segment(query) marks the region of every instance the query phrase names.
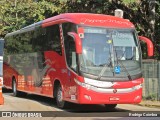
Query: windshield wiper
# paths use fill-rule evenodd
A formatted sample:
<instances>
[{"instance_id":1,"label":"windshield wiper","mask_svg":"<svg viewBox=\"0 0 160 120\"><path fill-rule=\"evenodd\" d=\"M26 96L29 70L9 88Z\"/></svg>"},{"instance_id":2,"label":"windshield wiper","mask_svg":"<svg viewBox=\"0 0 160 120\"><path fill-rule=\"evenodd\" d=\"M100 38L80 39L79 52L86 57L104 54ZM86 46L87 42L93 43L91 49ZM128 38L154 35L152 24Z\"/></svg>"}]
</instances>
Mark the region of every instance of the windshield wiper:
<instances>
[{"instance_id":1,"label":"windshield wiper","mask_svg":"<svg viewBox=\"0 0 160 120\"><path fill-rule=\"evenodd\" d=\"M104 73L107 68L106 66L108 66L113 69L110 71L113 72L113 75L114 76L114 71L113 71L114 63L114 51L113 38L112 40L110 39L107 41L110 43L110 47L109 45L110 49L110 52L109 50L110 56L110 58L108 60L109 62L105 64L97 78L97 80L101 80L100 79Z\"/></svg>"},{"instance_id":2,"label":"windshield wiper","mask_svg":"<svg viewBox=\"0 0 160 120\"><path fill-rule=\"evenodd\" d=\"M117 60L123 67L125 70L127 74L127 77L130 79L128 80L132 80L132 78L127 69L124 65L121 60Z\"/></svg>"},{"instance_id":3,"label":"windshield wiper","mask_svg":"<svg viewBox=\"0 0 160 120\"><path fill-rule=\"evenodd\" d=\"M103 63L103 64L96 65L96 66L100 66L104 67L107 63Z\"/></svg>"},{"instance_id":4,"label":"windshield wiper","mask_svg":"<svg viewBox=\"0 0 160 120\"><path fill-rule=\"evenodd\" d=\"M117 64L117 66L119 62L123 67L125 70L127 74L127 77L130 79L128 80L132 80L131 76L128 71L127 69L122 62L120 58L120 61L117 56L117 53L114 46L113 45L114 49L114 50L116 54ZM123 54L121 57L122 58L124 56L125 50Z\"/></svg>"},{"instance_id":5,"label":"windshield wiper","mask_svg":"<svg viewBox=\"0 0 160 120\"><path fill-rule=\"evenodd\" d=\"M104 73L107 68L107 66L111 68L111 59L109 57L108 62L109 63L103 64L103 67L100 73L97 78L97 80L101 80L100 79Z\"/></svg>"}]
</instances>

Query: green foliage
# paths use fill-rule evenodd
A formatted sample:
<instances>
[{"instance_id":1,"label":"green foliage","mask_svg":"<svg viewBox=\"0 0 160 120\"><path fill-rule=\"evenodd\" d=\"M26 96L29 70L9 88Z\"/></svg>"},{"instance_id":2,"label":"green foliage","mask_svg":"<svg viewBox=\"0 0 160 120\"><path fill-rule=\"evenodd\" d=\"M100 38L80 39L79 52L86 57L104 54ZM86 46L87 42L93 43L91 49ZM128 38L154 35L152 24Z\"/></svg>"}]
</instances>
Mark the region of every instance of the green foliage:
<instances>
[{"instance_id":1,"label":"green foliage","mask_svg":"<svg viewBox=\"0 0 160 120\"><path fill-rule=\"evenodd\" d=\"M159 59L160 59L160 54L159 56L160 52L160 0L158 3L157 1L156 10L156 19L155 32L155 36L156 44L155 44L157 51L155 53L156 58Z\"/></svg>"},{"instance_id":2,"label":"green foliage","mask_svg":"<svg viewBox=\"0 0 160 120\"><path fill-rule=\"evenodd\" d=\"M0 5L0 10L1 8L0 15L0 21L1 19L0 26L0 36L3 37L8 33L19 29L26 26L34 23L49 17L53 16L55 12L59 12L60 10L61 9L55 6L50 2L46 2L45 0L42 0L38 2L34 2L33 0L3 0L0 2L4 4L2 5Z\"/></svg>"},{"instance_id":3,"label":"green foliage","mask_svg":"<svg viewBox=\"0 0 160 120\"><path fill-rule=\"evenodd\" d=\"M137 2L137 0L123 0L123 3L127 4L131 4L132 3Z\"/></svg>"},{"instance_id":4,"label":"green foliage","mask_svg":"<svg viewBox=\"0 0 160 120\"><path fill-rule=\"evenodd\" d=\"M157 96L156 98L156 94L151 94L145 97L143 95L143 99L146 100L152 100L152 101L156 100Z\"/></svg>"},{"instance_id":5,"label":"green foliage","mask_svg":"<svg viewBox=\"0 0 160 120\"><path fill-rule=\"evenodd\" d=\"M34 23L42 20L49 17L54 16L55 12L59 12L60 10L60 8L53 5L53 3L45 1L45 0L38 1L32 0L3 0L0 2L4 4L2 5L0 5L0 10L1 8L0 15L0 37L4 37L6 34L20 29L24 27ZM6 45L7 49L5 49L5 53L13 53L17 51L21 52L19 53L26 51L31 51L32 49L30 45L28 43L29 41L24 40L26 39L19 39L19 36L13 36L18 38L14 39L9 39L6 43Z\"/></svg>"},{"instance_id":6,"label":"green foliage","mask_svg":"<svg viewBox=\"0 0 160 120\"><path fill-rule=\"evenodd\" d=\"M110 3L109 1L103 0L88 0L90 1L82 0L76 0L78 1L74 0L69 0L64 4L65 3L61 3L62 8L62 12L76 12L80 13L78 12L83 13L97 13L101 14L102 13L106 13L108 10Z\"/></svg>"}]
</instances>

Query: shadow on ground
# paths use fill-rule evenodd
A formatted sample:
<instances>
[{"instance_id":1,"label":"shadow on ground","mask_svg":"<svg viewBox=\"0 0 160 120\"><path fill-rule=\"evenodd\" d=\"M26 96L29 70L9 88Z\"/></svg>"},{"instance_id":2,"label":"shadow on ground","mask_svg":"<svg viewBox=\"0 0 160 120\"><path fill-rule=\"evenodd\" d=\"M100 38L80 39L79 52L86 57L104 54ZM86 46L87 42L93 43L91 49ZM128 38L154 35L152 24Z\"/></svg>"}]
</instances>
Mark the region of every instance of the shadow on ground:
<instances>
[{"instance_id":1,"label":"shadow on ground","mask_svg":"<svg viewBox=\"0 0 160 120\"><path fill-rule=\"evenodd\" d=\"M31 100L36 101L44 105L53 107L59 109L59 111L65 111L71 113L107 113L122 112L129 112L129 110L122 109L118 108L116 108L113 110L106 110L104 105L97 105L87 104L83 105L71 103L69 103L68 107L65 109L61 109L57 108L56 103L56 101L52 98L50 98L42 96L30 94L22 94L18 97L20 98L27 99ZM13 90L3 89L3 94L11 96L13 96L12 91Z\"/></svg>"}]
</instances>

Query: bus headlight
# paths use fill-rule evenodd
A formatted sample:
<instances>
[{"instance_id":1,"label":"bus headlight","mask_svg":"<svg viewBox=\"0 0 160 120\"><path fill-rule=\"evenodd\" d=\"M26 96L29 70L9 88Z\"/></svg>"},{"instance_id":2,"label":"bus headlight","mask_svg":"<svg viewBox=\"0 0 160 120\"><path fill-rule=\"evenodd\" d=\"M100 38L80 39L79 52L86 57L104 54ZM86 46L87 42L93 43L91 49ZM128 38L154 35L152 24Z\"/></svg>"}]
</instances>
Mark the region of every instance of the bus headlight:
<instances>
[{"instance_id":1,"label":"bus headlight","mask_svg":"<svg viewBox=\"0 0 160 120\"><path fill-rule=\"evenodd\" d=\"M141 87L142 89L142 84L138 84L140 85L137 85L133 88L136 90L140 89Z\"/></svg>"},{"instance_id":2,"label":"bus headlight","mask_svg":"<svg viewBox=\"0 0 160 120\"><path fill-rule=\"evenodd\" d=\"M74 77L74 81L79 85L87 89L90 89L91 87L91 85L83 83L79 81L75 78Z\"/></svg>"}]
</instances>

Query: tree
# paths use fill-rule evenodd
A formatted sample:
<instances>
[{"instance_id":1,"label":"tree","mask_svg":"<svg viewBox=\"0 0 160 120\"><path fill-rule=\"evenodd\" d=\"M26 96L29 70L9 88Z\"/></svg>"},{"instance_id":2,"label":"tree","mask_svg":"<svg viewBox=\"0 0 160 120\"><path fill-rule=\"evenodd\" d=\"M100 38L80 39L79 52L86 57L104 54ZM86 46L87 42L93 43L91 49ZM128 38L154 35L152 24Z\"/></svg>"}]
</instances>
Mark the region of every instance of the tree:
<instances>
[{"instance_id":1,"label":"tree","mask_svg":"<svg viewBox=\"0 0 160 120\"><path fill-rule=\"evenodd\" d=\"M155 32L155 36L156 44L155 45L157 50L155 54L156 54L158 60L159 58L160 60L160 20L159 22L160 18L160 1L158 2L157 0L156 9L156 19Z\"/></svg>"},{"instance_id":2,"label":"tree","mask_svg":"<svg viewBox=\"0 0 160 120\"><path fill-rule=\"evenodd\" d=\"M1 3L0 8L1 9L0 14L0 37L4 37L7 33L12 32L26 26L42 20L49 17L53 16L57 11L57 13L61 10L59 9L61 8L57 7L50 2L48 2L44 0L42 0L38 2L34 0L2 0Z\"/></svg>"}]
</instances>

